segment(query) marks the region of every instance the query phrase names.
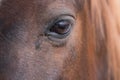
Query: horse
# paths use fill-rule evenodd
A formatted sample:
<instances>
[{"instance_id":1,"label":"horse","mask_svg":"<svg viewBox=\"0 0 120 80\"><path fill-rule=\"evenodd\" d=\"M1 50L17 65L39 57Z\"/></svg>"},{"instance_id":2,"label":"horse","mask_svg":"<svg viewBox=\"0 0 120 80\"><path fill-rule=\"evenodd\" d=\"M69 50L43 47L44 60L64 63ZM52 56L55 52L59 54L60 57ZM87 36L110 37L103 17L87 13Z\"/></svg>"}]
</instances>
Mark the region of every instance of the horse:
<instances>
[{"instance_id":1,"label":"horse","mask_svg":"<svg viewBox=\"0 0 120 80\"><path fill-rule=\"evenodd\" d=\"M0 80L120 80L120 48L119 50L120 44L120 9L119 11L120 5L120 0L0 0Z\"/></svg>"}]
</instances>

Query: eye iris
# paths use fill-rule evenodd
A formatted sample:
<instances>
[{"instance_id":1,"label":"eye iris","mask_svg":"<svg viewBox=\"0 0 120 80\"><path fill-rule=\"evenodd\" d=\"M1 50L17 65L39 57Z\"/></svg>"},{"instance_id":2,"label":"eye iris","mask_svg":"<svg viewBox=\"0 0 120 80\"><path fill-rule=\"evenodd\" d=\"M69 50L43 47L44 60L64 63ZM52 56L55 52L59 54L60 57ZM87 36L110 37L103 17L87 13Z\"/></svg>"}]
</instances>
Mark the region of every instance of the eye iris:
<instances>
[{"instance_id":1,"label":"eye iris","mask_svg":"<svg viewBox=\"0 0 120 80\"><path fill-rule=\"evenodd\" d=\"M58 34L66 34L70 29L71 24L70 23L69 21L61 20L63 21L56 22L52 27L50 30L52 32L54 32Z\"/></svg>"}]
</instances>

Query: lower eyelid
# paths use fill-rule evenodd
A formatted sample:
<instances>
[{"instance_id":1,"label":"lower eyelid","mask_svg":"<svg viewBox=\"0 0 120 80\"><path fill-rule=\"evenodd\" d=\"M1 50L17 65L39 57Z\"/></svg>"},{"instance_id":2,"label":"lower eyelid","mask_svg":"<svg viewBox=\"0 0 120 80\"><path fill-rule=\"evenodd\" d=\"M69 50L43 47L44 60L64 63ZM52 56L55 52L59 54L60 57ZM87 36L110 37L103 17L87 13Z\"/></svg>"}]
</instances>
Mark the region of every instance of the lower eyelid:
<instances>
[{"instance_id":1,"label":"lower eyelid","mask_svg":"<svg viewBox=\"0 0 120 80\"><path fill-rule=\"evenodd\" d=\"M57 34L53 32L50 32L45 35L48 36L49 38L49 36L60 39L66 38L69 34L69 33L62 35Z\"/></svg>"},{"instance_id":2,"label":"lower eyelid","mask_svg":"<svg viewBox=\"0 0 120 80\"><path fill-rule=\"evenodd\" d=\"M51 41L49 41L52 45L56 47L57 46L58 47L62 46L66 44L68 40L68 38L66 38L60 39L49 36L48 39Z\"/></svg>"}]
</instances>

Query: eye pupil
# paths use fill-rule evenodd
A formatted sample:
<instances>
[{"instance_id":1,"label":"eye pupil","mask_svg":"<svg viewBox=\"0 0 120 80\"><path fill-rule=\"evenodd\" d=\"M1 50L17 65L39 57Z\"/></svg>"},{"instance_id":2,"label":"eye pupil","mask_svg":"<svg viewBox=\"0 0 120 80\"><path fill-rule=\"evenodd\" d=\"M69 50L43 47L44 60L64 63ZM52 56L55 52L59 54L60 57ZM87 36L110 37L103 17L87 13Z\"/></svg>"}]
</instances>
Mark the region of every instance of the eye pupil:
<instances>
[{"instance_id":1,"label":"eye pupil","mask_svg":"<svg viewBox=\"0 0 120 80\"><path fill-rule=\"evenodd\" d=\"M63 20L58 22L57 22L51 27L50 31L53 32L57 33L58 34L66 34L70 29L71 23L68 21Z\"/></svg>"}]
</instances>

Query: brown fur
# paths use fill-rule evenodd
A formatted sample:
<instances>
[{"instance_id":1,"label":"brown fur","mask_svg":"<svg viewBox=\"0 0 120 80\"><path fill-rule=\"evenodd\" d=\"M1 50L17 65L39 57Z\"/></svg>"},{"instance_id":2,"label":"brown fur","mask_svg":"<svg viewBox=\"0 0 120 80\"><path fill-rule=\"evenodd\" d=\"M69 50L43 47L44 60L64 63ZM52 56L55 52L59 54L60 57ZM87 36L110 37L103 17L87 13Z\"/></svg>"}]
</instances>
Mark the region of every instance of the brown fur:
<instances>
[{"instance_id":1,"label":"brown fur","mask_svg":"<svg viewBox=\"0 0 120 80\"><path fill-rule=\"evenodd\" d=\"M120 44L120 38L119 40L120 32L120 1L118 0L0 0L0 80L120 80L120 48L119 50ZM53 41L49 40L44 34L44 30L47 22L52 21L50 20L59 15L65 13L63 12L68 12L75 16L76 22L72 31L69 37L65 40Z\"/></svg>"}]
</instances>

